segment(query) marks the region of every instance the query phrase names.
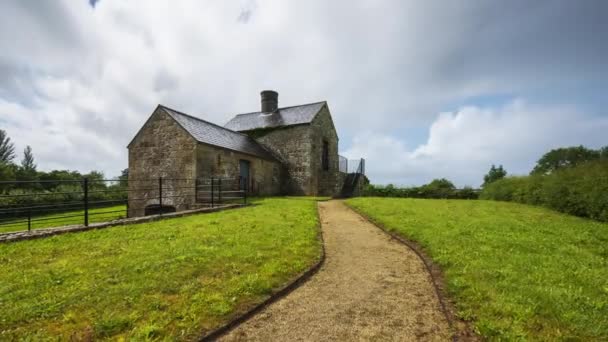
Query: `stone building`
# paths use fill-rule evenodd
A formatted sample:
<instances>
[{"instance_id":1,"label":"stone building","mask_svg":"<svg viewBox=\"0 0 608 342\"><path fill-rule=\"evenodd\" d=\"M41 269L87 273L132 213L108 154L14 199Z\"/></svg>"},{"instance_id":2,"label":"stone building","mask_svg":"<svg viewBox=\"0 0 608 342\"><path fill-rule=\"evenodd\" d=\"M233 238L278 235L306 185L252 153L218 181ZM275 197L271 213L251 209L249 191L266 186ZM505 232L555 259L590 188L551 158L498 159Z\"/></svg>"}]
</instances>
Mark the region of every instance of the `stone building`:
<instances>
[{"instance_id":1,"label":"stone building","mask_svg":"<svg viewBox=\"0 0 608 342\"><path fill-rule=\"evenodd\" d=\"M158 205L157 195L153 195L155 185L142 186L147 182L153 182L160 177L171 183L165 185L163 204L179 211L196 207L197 202L194 190L196 179L222 178L227 179L241 179L244 183L241 187L259 195L315 195L334 196L340 194L347 176L345 169L339 170L338 137L327 102L322 102L278 108L278 92L268 90L261 93L261 111L236 115L223 127L172 109L159 105L129 144L129 216L142 216L148 207Z\"/></svg>"}]
</instances>

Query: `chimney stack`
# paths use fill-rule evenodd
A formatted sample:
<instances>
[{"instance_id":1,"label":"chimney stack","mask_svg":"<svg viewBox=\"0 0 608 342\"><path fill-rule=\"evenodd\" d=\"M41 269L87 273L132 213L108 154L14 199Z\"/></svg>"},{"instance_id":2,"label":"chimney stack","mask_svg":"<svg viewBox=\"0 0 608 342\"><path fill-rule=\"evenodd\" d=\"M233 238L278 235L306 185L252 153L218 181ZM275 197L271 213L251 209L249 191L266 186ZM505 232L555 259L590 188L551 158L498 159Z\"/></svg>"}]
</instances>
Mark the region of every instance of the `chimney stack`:
<instances>
[{"instance_id":1,"label":"chimney stack","mask_svg":"<svg viewBox=\"0 0 608 342\"><path fill-rule=\"evenodd\" d=\"M271 113L275 112L278 108L278 94L276 91L270 90L265 90L261 92L261 112L266 113Z\"/></svg>"}]
</instances>

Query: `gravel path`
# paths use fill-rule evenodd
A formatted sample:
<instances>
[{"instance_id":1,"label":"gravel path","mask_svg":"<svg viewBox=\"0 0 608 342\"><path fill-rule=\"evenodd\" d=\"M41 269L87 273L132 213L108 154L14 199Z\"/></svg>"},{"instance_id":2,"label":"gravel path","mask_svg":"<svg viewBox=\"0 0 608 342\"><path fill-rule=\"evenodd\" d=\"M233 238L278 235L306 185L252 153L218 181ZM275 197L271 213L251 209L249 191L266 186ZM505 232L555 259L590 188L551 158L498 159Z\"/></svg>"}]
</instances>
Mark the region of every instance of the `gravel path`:
<instances>
[{"instance_id":1,"label":"gravel path","mask_svg":"<svg viewBox=\"0 0 608 342\"><path fill-rule=\"evenodd\" d=\"M319 207L326 252L326 260L319 272L303 285L222 337L223 341L322 341L393 340L403 341L420 340L442 341L451 339L448 324L442 312L429 275L420 259L410 249L391 239L377 227L366 221L339 201L320 202Z\"/></svg>"}]
</instances>

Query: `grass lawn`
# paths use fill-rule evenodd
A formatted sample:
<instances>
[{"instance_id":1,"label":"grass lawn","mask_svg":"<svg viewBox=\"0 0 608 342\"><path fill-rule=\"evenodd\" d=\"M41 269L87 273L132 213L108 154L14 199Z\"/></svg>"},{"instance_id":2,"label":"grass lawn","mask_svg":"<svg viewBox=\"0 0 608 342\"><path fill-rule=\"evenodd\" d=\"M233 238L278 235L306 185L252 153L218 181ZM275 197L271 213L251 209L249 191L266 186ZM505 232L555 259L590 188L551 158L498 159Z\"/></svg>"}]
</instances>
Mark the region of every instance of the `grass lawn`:
<instances>
[{"instance_id":1,"label":"grass lawn","mask_svg":"<svg viewBox=\"0 0 608 342\"><path fill-rule=\"evenodd\" d=\"M84 210L74 210L65 212L42 215L33 217L31 223L31 229L37 229L70 225L83 224L84 220ZM126 205L116 205L114 206L89 209L89 223L100 222L104 222L126 217ZM19 219L4 221L0 222L0 233L28 230L27 218Z\"/></svg>"},{"instance_id":2,"label":"grass lawn","mask_svg":"<svg viewBox=\"0 0 608 342\"><path fill-rule=\"evenodd\" d=\"M461 317L472 320L478 333L490 339L515 340L521 339L538 340L608 340L608 224L577 218L545 209L512 203L489 201L402 199L379 198L355 198L346 202L387 228L419 243L444 271L449 292L456 302L458 312Z\"/></svg>"},{"instance_id":3,"label":"grass lawn","mask_svg":"<svg viewBox=\"0 0 608 342\"><path fill-rule=\"evenodd\" d=\"M316 200L311 198L274 198L256 200L258 205L246 208L70 234L0 245L0 340L51 340L122 339L193 339L225 322L231 317L267 297L273 290L309 267L320 258L321 245L318 239Z\"/></svg>"}]
</instances>

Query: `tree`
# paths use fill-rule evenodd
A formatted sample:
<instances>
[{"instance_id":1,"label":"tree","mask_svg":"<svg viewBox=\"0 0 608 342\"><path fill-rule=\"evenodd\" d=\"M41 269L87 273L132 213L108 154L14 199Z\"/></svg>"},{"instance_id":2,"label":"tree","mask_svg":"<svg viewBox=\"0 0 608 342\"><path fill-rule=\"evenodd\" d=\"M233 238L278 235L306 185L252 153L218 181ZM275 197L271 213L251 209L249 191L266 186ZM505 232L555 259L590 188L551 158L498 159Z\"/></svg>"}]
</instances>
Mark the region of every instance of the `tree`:
<instances>
[{"instance_id":1,"label":"tree","mask_svg":"<svg viewBox=\"0 0 608 342\"><path fill-rule=\"evenodd\" d=\"M8 163L0 162L0 181L15 181L16 167L13 163ZM0 186L0 193L13 187L7 184L3 184L5 185Z\"/></svg>"},{"instance_id":2,"label":"tree","mask_svg":"<svg viewBox=\"0 0 608 342\"><path fill-rule=\"evenodd\" d=\"M603 147L599 150L600 155L600 159L604 160L608 160L608 145Z\"/></svg>"},{"instance_id":3,"label":"tree","mask_svg":"<svg viewBox=\"0 0 608 342\"><path fill-rule=\"evenodd\" d=\"M423 186L430 189L455 190L455 185L450 181L444 178L440 178L442 179L435 179L428 184Z\"/></svg>"},{"instance_id":4,"label":"tree","mask_svg":"<svg viewBox=\"0 0 608 342\"><path fill-rule=\"evenodd\" d=\"M88 178L89 184L90 189L93 189L106 188L105 176L102 172L94 170L87 174L84 174L83 177Z\"/></svg>"},{"instance_id":5,"label":"tree","mask_svg":"<svg viewBox=\"0 0 608 342\"><path fill-rule=\"evenodd\" d=\"M44 189L50 191L54 190L63 184L68 184L62 182L69 181L79 181L82 179L82 175L78 171L60 170L55 170L48 172L39 172L38 175L39 179L44 182L40 183Z\"/></svg>"},{"instance_id":6,"label":"tree","mask_svg":"<svg viewBox=\"0 0 608 342\"><path fill-rule=\"evenodd\" d=\"M32 181L37 180L38 176L31 147L27 146L24 150L24 155L20 165L17 169L16 176L17 180L22 181ZM36 188L40 185L31 183L25 183L18 185L21 188L29 188L31 189Z\"/></svg>"},{"instance_id":7,"label":"tree","mask_svg":"<svg viewBox=\"0 0 608 342\"><path fill-rule=\"evenodd\" d=\"M504 169L502 165L501 165L497 168L493 163L489 171L485 176L484 174L484 182L481 187L483 187L493 182L503 178L507 175L507 171Z\"/></svg>"},{"instance_id":8,"label":"tree","mask_svg":"<svg viewBox=\"0 0 608 342\"><path fill-rule=\"evenodd\" d=\"M5 164L11 163L15 156L14 151L14 145L11 141L7 134L4 130L0 129L0 163L7 163Z\"/></svg>"},{"instance_id":9,"label":"tree","mask_svg":"<svg viewBox=\"0 0 608 342\"><path fill-rule=\"evenodd\" d=\"M589 149L581 145L581 146L563 148L553 149L541 157L532 171L530 175L545 175L550 174L560 169L565 168L572 167L588 161L600 159L601 151Z\"/></svg>"},{"instance_id":10,"label":"tree","mask_svg":"<svg viewBox=\"0 0 608 342\"><path fill-rule=\"evenodd\" d=\"M455 191L455 187L453 183L445 178L435 179L428 184L424 185L419 188L418 195L424 198L447 198L451 196Z\"/></svg>"},{"instance_id":11,"label":"tree","mask_svg":"<svg viewBox=\"0 0 608 342\"><path fill-rule=\"evenodd\" d=\"M24 156L22 161L21 164L22 169L27 172L36 172L36 165L34 159L34 158L31 147L29 145L25 148L24 152Z\"/></svg>"},{"instance_id":12,"label":"tree","mask_svg":"<svg viewBox=\"0 0 608 342\"><path fill-rule=\"evenodd\" d=\"M118 178L120 187L127 187L128 185L128 173L129 169L128 168L121 170L121 174Z\"/></svg>"}]
</instances>

